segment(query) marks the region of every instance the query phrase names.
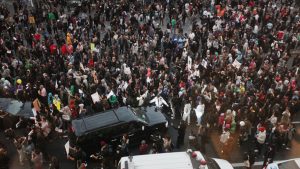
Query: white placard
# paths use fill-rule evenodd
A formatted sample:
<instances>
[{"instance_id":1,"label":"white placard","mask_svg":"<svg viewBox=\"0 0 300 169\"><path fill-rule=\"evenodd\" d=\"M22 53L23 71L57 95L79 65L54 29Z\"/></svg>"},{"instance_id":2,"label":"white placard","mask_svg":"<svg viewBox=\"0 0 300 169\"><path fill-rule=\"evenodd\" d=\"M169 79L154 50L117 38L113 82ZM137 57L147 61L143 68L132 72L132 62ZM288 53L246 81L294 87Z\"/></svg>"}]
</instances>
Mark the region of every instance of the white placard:
<instances>
[{"instance_id":1,"label":"white placard","mask_svg":"<svg viewBox=\"0 0 300 169\"><path fill-rule=\"evenodd\" d=\"M233 63L232 62L232 66L238 69L240 68L242 64L235 59Z\"/></svg>"},{"instance_id":2,"label":"white placard","mask_svg":"<svg viewBox=\"0 0 300 169\"><path fill-rule=\"evenodd\" d=\"M188 66L188 70L191 70L192 66L192 59L189 55L188 57L187 66Z\"/></svg>"},{"instance_id":3,"label":"white placard","mask_svg":"<svg viewBox=\"0 0 300 169\"><path fill-rule=\"evenodd\" d=\"M36 112L35 108L32 108L32 111L35 118L37 116L37 112Z\"/></svg>"},{"instance_id":4,"label":"white placard","mask_svg":"<svg viewBox=\"0 0 300 169\"><path fill-rule=\"evenodd\" d=\"M69 154L70 145L69 141L65 144L65 150L68 157Z\"/></svg>"},{"instance_id":5,"label":"white placard","mask_svg":"<svg viewBox=\"0 0 300 169\"><path fill-rule=\"evenodd\" d=\"M115 95L113 91L111 90L107 96L106 96L108 100L111 96Z\"/></svg>"},{"instance_id":6,"label":"white placard","mask_svg":"<svg viewBox=\"0 0 300 169\"><path fill-rule=\"evenodd\" d=\"M131 73L131 71L129 67L125 67L124 69L124 73L127 75L130 75Z\"/></svg>"},{"instance_id":7,"label":"white placard","mask_svg":"<svg viewBox=\"0 0 300 169\"><path fill-rule=\"evenodd\" d=\"M207 66L207 61L203 59L201 63L201 64L206 70Z\"/></svg>"},{"instance_id":8,"label":"white placard","mask_svg":"<svg viewBox=\"0 0 300 169\"><path fill-rule=\"evenodd\" d=\"M100 102L100 97L98 93L99 92L95 92L95 93L91 95L92 99L94 103Z\"/></svg>"}]
</instances>

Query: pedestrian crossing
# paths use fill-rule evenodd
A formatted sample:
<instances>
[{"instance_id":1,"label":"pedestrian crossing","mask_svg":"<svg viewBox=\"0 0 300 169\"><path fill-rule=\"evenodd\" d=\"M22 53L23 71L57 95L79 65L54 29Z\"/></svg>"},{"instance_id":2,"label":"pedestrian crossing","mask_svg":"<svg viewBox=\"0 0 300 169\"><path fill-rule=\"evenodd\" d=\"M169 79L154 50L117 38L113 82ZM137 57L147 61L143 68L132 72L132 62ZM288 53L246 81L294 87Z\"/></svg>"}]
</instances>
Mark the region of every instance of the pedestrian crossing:
<instances>
[{"instance_id":1,"label":"pedestrian crossing","mask_svg":"<svg viewBox=\"0 0 300 169\"><path fill-rule=\"evenodd\" d=\"M245 167L245 164L243 163L232 163L232 166L235 168L241 167ZM256 162L255 161L254 166L262 166L263 165L263 161L258 161L260 162Z\"/></svg>"}]
</instances>

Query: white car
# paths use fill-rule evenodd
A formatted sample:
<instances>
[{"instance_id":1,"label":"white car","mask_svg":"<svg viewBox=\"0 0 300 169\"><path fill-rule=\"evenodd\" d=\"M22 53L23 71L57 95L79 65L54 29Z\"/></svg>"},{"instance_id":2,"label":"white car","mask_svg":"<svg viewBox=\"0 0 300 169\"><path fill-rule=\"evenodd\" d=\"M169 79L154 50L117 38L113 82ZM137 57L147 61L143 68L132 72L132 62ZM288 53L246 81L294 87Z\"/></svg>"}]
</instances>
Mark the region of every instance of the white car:
<instances>
[{"instance_id":1,"label":"white car","mask_svg":"<svg viewBox=\"0 0 300 169\"><path fill-rule=\"evenodd\" d=\"M268 169L300 169L300 158L296 158L294 159L286 160L278 162L275 162L270 164L265 168Z\"/></svg>"},{"instance_id":2,"label":"white car","mask_svg":"<svg viewBox=\"0 0 300 169\"><path fill-rule=\"evenodd\" d=\"M189 150L186 152L178 152L166 153L152 154L132 156L126 157L122 157L119 162L118 169L233 169L233 167L228 161L220 159L204 157L199 151L193 151Z\"/></svg>"}]
</instances>

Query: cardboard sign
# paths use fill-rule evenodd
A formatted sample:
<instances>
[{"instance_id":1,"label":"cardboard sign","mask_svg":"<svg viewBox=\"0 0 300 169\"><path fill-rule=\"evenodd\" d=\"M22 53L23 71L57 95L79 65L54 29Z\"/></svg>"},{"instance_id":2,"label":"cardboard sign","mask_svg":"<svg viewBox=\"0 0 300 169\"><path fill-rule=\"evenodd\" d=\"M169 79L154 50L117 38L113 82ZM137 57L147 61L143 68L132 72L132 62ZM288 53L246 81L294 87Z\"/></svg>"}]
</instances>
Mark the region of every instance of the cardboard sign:
<instances>
[{"instance_id":1,"label":"cardboard sign","mask_svg":"<svg viewBox=\"0 0 300 169\"><path fill-rule=\"evenodd\" d=\"M40 103L38 99L35 99L33 102L33 106L36 112L39 112L40 110Z\"/></svg>"},{"instance_id":2,"label":"cardboard sign","mask_svg":"<svg viewBox=\"0 0 300 169\"><path fill-rule=\"evenodd\" d=\"M201 63L202 66L206 69L207 69L207 61L203 59Z\"/></svg>"}]
</instances>

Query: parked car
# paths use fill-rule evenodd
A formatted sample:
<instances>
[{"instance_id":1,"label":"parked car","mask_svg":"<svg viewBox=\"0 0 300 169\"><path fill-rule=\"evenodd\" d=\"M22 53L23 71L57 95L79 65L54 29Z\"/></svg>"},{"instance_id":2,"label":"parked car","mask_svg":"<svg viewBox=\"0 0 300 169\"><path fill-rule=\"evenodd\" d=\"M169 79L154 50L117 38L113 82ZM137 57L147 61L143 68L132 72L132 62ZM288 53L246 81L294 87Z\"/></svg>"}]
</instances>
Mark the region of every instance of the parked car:
<instances>
[{"instance_id":1,"label":"parked car","mask_svg":"<svg viewBox=\"0 0 300 169\"><path fill-rule=\"evenodd\" d=\"M118 165L118 169L133 169L137 168L142 169L147 169L151 168L160 169L172 169L176 168L181 169L193 169L197 168L204 169L233 169L232 165L227 161L222 159L210 158L204 156L201 152L197 151L188 150L187 152L178 152L166 153L152 154L123 157L121 158Z\"/></svg>"},{"instance_id":2,"label":"parked car","mask_svg":"<svg viewBox=\"0 0 300 169\"><path fill-rule=\"evenodd\" d=\"M89 116L73 120L72 119L72 124L77 141L78 145L89 155L96 152L100 150L100 141L104 141L112 145L116 146L120 143L118 142L122 137L124 133L128 134L130 142L129 141L129 146L137 145L144 139L149 139L151 135L163 135L167 130L168 122L165 116L158 110L154 107L130 108L132 107L119 107L119 108L106 111Z\"/></svg>"},{"instance_id":3,"label":"parked car","mask_svg":"<svg viewBox=\"0 0 300 169\"><path fill-rule=\"evenodd\" d=\"M265 168L268 169L300 169L300 158L296 158L294 159L286 160L278 162L276 162L268 164L269 165Z\"/></svg>"}]
</instances>

